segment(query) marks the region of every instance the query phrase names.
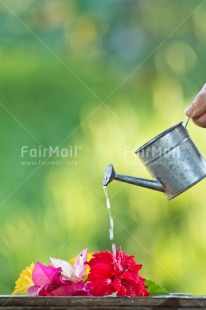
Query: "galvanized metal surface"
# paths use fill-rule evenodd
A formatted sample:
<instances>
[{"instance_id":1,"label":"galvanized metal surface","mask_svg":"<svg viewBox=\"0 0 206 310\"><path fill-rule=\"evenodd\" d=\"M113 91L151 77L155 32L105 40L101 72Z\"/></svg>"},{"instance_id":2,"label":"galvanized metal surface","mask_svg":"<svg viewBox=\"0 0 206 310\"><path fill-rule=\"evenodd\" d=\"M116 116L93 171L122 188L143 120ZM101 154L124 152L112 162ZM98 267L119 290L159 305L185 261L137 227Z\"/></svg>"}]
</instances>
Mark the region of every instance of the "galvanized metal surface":
<instances>
[{"instance_id":1,"label":"galvanized metal surface","mask_svg":"<svg viewBox=\"0 0 206 310\"><path fill-rule=\"evenodd\" d=\"M184 127L181 122L168 129L146 143L135 152L146 167L155 180L149 180L116 174L112 164L107 167L104 178L103 183L104 186L108 185L113 179L160 191L163 191L168 200L172 199L197 183L206 176L206 162L190 137L185 127Z\"/></svg>"}]
</instances>

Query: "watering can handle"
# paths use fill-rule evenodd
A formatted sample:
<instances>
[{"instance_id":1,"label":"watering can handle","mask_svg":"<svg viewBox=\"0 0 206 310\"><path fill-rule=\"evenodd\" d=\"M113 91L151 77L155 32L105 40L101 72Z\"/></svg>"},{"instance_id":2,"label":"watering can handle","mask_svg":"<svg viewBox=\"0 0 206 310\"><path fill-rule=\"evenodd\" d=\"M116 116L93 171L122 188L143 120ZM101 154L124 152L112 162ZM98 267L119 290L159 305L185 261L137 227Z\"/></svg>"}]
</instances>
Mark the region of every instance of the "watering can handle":
<instances>
[{"instance_id":1,"label":"watering can handle","mask_svg":"<svg viewBox=\"0 0 206 310\"><path fill-rule=\"evenodd\" d=\"M186 121L185 126L184 124L185 130L187 126L191 117L189 117Z\"/></svg>"}]
</instances>

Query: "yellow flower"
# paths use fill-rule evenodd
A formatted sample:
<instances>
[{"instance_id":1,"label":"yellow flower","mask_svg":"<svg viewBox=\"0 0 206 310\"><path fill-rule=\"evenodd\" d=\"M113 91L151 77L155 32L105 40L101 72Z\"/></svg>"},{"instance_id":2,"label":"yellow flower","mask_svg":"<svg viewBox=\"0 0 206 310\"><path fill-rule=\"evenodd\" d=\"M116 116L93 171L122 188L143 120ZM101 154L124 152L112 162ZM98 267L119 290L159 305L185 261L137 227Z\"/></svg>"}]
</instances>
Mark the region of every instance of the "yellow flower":
<instances>
[{"instance_id":1,"label":"yellow flower","mask_svg":"<svg viewBox=\"0 0 206 310\"><path fill-rule=\"evenodd\" d=\"M85 274L83 278L82 279L84 282L86 280L90 271L90 268L88 264L86 267L86 269ZM87 255L87 262L91 261L90 260L93 256L93 254L89 253ZM76 258L75 256L74 258L70 259L69 263L70 263L72 266Z\"/></svg>"},{"instance_id":2,"label":"yellow flower","mask_svg":"<svg viewBox=\"0 0 206 310\"><path fill-rule=\"evenodd\" d=\"M31 265L24 270L23 271L20 275L19 279L15 282L15 286L16 284L14 291L13 290L12 295L28 295L28 288L32 285L33 285L32 277L32 273L34 269L34 264L32 263Z\"/></svg>"}]
</instances>

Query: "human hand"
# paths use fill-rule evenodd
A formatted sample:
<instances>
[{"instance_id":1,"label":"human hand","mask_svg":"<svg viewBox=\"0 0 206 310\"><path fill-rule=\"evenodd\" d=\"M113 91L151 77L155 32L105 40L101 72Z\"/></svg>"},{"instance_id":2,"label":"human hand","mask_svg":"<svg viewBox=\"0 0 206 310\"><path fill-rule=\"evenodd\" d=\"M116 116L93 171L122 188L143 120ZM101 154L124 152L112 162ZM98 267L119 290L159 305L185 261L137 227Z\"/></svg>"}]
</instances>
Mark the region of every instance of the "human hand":
<instances>
[{"instance_id":1,"label":"human hand","mask_svg":"<svg viewBox=\"0 0 206 310\"><path fill-rule=\"evenodd\" d=\"M206 85L205 83L203 87L201 90L194 99L190 105L185 111L185 114L189 117L191 117L193 121L197 126L201 127L206 128Z\"/></svg>"}]
</instances>

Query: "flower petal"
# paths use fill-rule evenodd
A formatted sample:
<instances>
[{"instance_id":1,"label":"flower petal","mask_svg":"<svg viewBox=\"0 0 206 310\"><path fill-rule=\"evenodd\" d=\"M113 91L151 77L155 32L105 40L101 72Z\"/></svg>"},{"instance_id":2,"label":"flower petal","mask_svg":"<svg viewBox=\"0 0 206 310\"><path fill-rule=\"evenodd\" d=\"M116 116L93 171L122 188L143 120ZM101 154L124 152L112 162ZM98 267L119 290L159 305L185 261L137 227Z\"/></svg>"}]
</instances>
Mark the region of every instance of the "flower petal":
<instances>
[{"instance_id":1,"label":"flower petal","mask_svg":"<svg viewBox=\"0 0 206 310\"><path fill-rule=\"evenodd\" d=\"M60 267L61 269L61 274L69 279L71 279L71 278L73 274L73 269L72 265L68 262L64 260L54 258L50 257L50 260L53 266L56 268Z\"/></svg>"},{"instance_id":2,"label":"flower petal","mask_svg":"<svg viewBox=\"0 0 206 310\"><path fill-rule=\"evenodd\" d=\"M138 273L142 266L137 264L134 259L134 256L129 256L124 252L119 252L117 248L114 252L114 256L111 252L107 251L93 254L93 258L87 263L90 267L90 272L88 278L87 286L90 291L90 295L98 296L102 296L109 295L113 293L117 293L117 296L147 296L150 294L146 291L146 287L144 284L144 280Z\"/></svg>"},{"instance_id":3,"label":"flower petal","mask_svg":"<svg viewBox=\"0 0 206 310\"><path fill-rule=\"evenodd\" d=\"M129 272L124 272L126 273L121 274L121 276L114 279L114 286L117 292L117 296L128 296L132 297L141 296L149 296L150 294L146 291L146 287L144 284L144 278L143 278L139 276L135 276Z\"/></svg>"},{"instance_id":4,"label":"flower petal","mask_svg":"<svg viewBox=\"0 0 206 310\"><path fill-rule=\"evenodd\" d=\"M41 287L34 285L33 285L29 287L28 292L29 296L38 296L38 292L40 291Z\"/></svg>"},{"instance_id":5,"label":"flower petal","mask_svg":"<svg viewBox=\"0 0 206 310\"><path fill-rule=\"evenodd\" d=\"M24 295L28 295L28 288L32 285L33 285L32 277L32 273L34 268L34 264L32 263L31 265L21 272L19 279L17 280L15 284L16 284L15 289L12 293L12 295L16 295L19 294Z\"/></svg>"},{"instance_id":6,"label":"flower petal","mask_svg":"<svg viewBox=\"0 0 206 310\"><path fill-rule=\"evenodd\" d=\"M75 275L78 278L76 279L80 279L84 276L86 269L86 263L88 250L87 248L80 252L80 253L77 257L75 261L74 262L73 267L73 271Z\"/></svg>"},{"instance_id":7,"label":"flower petal","mask_svg":"<svg viewBox=\"0 0 206 310\"><path fill-rule=\"evenodd\" d=\"M51 292L52 295L55 296L84 296L88 295L86 291L85 286L83 281L80 281L76 283L70 281L64 284Z\"/></svg>"},{"instance_id":8,"label":"flower petal","mask_svg":"<svg viewBox=\"0 0 206 310\"><path fill-rule=\"evenodd\" d=\"M115 264L114 266L115 270L115 274L117 275L120 273L126 271L124 270L129 270L135 274L138 274L142 267L142 265L137 264L135 260L133 255L128 255L123 251L119 252L117 248L116 247L114 256L115 258Z\"/></svg>"},{"instance_id":9,"label":"flower petal","mask_svg":"<svg viewBox=\"0 0 206 310\"><path fill-rule=\"evenodd\" d=\"M39 286L45 285L52 281L53 279L57 278L60 273L61 269L62 268L54 268L54 267L50 265L46 266L42 264L39 262L37 262L34 268L32 275L32 277L34 285Z\"/></svg>"},{"instance_id":10,"label":"flower petal","mask_svg":"<svg viewBox=\"0 0 206 310\"><path fill-rule=\"evenodd\" d=\"M90 295L95 296L105 296L110 295L116 292L116 291L111 280L105 279L93 279L92 281L87 284L87 287Z\"/></svg>"}]
</instances>

